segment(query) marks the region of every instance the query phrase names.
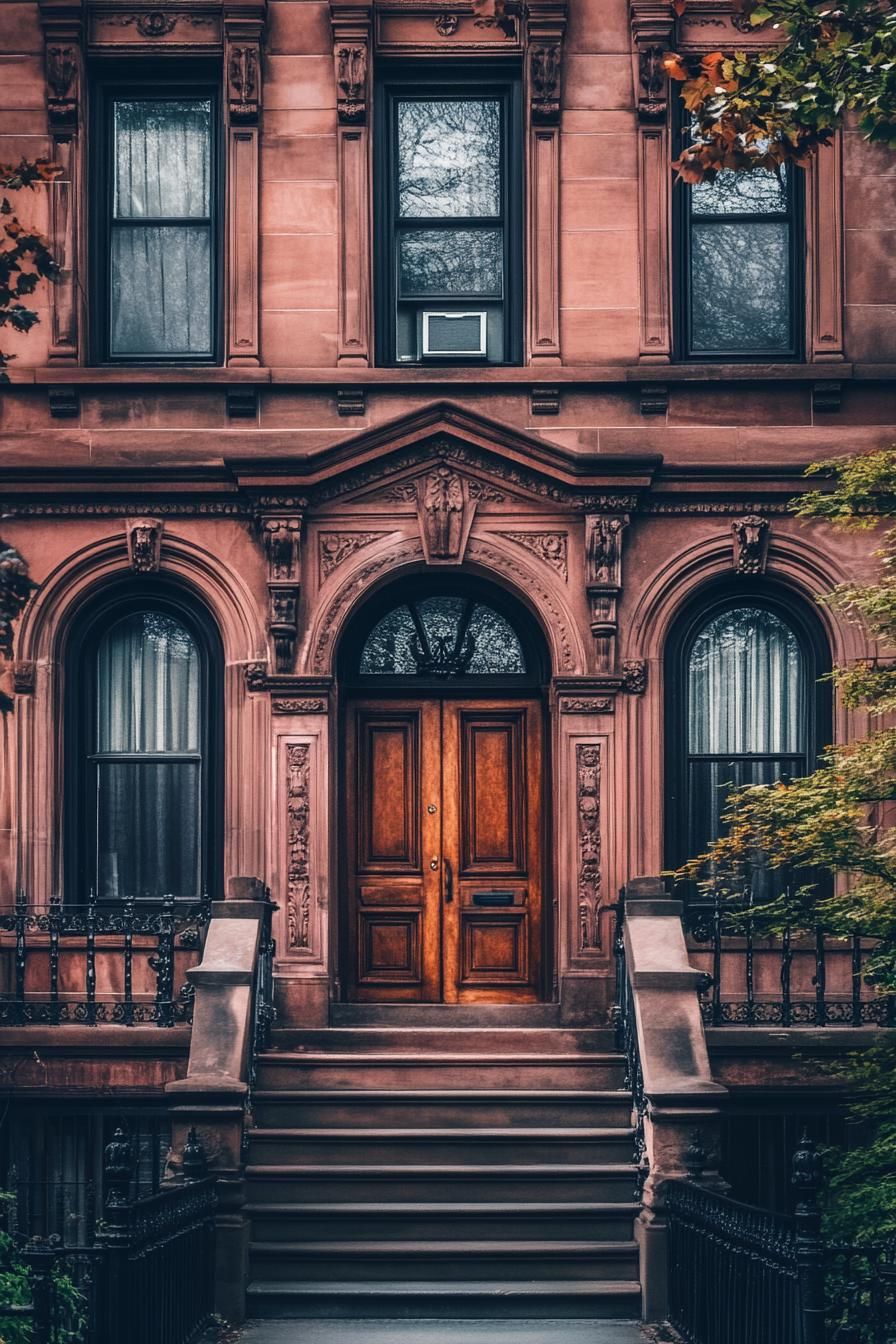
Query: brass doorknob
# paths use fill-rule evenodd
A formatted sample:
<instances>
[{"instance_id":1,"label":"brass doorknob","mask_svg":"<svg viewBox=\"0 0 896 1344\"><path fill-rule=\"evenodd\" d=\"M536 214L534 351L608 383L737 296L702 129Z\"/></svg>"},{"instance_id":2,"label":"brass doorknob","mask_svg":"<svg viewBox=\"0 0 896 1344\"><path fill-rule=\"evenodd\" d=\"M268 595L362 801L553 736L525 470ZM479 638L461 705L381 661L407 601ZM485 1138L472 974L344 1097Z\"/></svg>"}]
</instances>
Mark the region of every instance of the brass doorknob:
<instances>
[{"instance_id":1,"label":"brass doorknob","mask_svg":"<svg viewBox=\"0 0 896 1344\"><path fill-rule=\"evenodd\" d=\"M430 869L434 871L438 869L439 865L439 860L437 856L433 856L430 861Z\"/></svg>"}]
</instances>

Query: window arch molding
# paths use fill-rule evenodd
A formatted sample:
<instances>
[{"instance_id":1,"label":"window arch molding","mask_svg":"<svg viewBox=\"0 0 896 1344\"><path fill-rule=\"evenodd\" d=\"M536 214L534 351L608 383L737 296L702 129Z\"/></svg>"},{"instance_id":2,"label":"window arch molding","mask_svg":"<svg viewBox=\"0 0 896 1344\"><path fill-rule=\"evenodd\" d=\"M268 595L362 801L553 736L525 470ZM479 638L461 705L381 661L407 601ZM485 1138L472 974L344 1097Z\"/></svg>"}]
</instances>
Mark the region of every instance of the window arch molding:
<instances>
[{"instance_id":1,"label":"window arch molding","mask_svg":"<svg viewBox=\"0 0 896 1344\"><path fill-rule=\"evenodd\" d=\"M422 690L462 685L469 689L531 689L545 685L549 678L549 657L543 636L525 607L502 588L487 581L466 577L419 574L386 584L354 613L342 634L337 653L337 675L342 683L359 687L407 687L411 681ZM421 604L444 598L467 606L460 614L457 649L463 663L464 632L480 613L491 613L518 644L521 670L509 670L509 665L492 671L477 672L475 660L468 671L460 664L448 675L428 668L426 661L395 674L365 670L363 663L365 651L384 619L403 608L413 613L410 618L419 631ZM419 651L429 653L429 647Z\"/></svg>"},{"instance_id":2,"label":"window arch molding","mask_svg":"<svg viewBox=\"0 0 896 1344\"><path fill-rule=\"evenodd\" d=\"M76 902L84 900L91 885L98 886L98 837L100 801L97 786L100 752L97 728L100 710L99 657L104 650L106 668L111 664L108 652L113 636L130 622L131 645L137 628L133 618L143 615L159 618L161 651L148 661L150 669L162 666L165 650L181 631L195 655L195 734L179 755L195 759L199 778L196 784L197 840L196 894L220 892L223 860L224 650L216 621L201 599L185 586L169 578L135 580L128 575L87 597L71 620L63 653L64 679L63 704L63 871L65 899ZM139 765L140 752L123 751L119 760L108 754L113 766ZM105 687L107 719L115 688ZM125 747L139 744L119 741L113 745ZM156 740L154 746L176 745Z\"/></svg>"},{"instance_id":3,"label":"window arch molding","mask_svg":"<svg viewBox=\"0 0 896 1344\"><path fill-rule=\"evenodd\" d=\"M803 770L812 770L820 753L833 737L833 701L830 682L824 679L832 664L830 646L822 621L809 604L785 585L768 580L746 584L742 579L706 585L692 595L670 629L664 653L665 790L664 865L673 869L692 856L689 838L692 826L689 779L692 758L688 735L690 708L690 660L698 638L719 618L741 609L766 612L775 620L771 628L783 626L792 635L800 662L804 693L799 726L800 752L786 753L803 757Z\"/></svg>"}]
</instances>

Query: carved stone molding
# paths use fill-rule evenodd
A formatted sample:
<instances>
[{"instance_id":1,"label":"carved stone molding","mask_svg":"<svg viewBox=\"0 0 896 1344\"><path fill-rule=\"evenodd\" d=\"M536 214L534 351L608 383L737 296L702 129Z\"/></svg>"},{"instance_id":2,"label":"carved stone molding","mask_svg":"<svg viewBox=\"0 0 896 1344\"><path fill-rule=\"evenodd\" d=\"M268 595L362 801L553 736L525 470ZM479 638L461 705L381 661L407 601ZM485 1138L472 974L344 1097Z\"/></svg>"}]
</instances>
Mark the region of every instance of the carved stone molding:
<instances>
[{"instance_id":1,"label":"carved stone molding","mask_svg":"<svg viewBox=\"0 0 896 1344\"><path fill-rule=\"evenodd\" d=\"M470 495L468 484L454 468L441 462L419 480L417 490L417 511L425 557L428 564L458 564L462 562L476 506Z\"/></svg>"},{"instance_id":2,"label":"carved stone molding","mask_svg":"<svg viewBox=\"0 0 896 1344\"><path fill-rule=\"evenodd\" d=\"M327 703L324 699L318 698L299 699L295 698L278 697L272 700L272 713L281 715L304 714L321 714L327 712Z\"/></svg>"},{"instance_id":3,"label":"carved stone molding","mask_svg":"<svg viewBox=\"0 0 896 1344\"><path fill-rule=\"evenodd\" d=\"M289 744L287 748L286 766L287 834L286 906L287 928L287 945L289 949L308 948L311 910L310 821L310 747L305 744Z\"/></svg>"},{"instance_id":4,"label":"carved stone molding","mask_svg":"<svg viewBox=\"0 0 896 1344\"><path fill-rule=\"evenodd\" d=\"M611 696L603 696L601 697L563 697L559 702L559 710L561 714L612 714L615 710L615 699Z\"/></svg>"},{"instance_id":5,"label":"carved stone molding","mask_svg":"<svg viewBox=\"0 0 896 1344\"><path fill-rule=\"evenodd\" d=\"M371 353L370 206L372 189L367 125L371 70L373 3L354 3L330 0L337 110L337 164L340 249L339 253L337 363L341 366L368 367ZM358 413L356 397L340 413Z\"/></svg>"},{"instance_id":6,"label":"carved stone molding","mask_svg":"<svg viewBox=\"0 0 896 1344\"><path fill-rule=\"evenodd\" d=\"M567 534L563 532L501 532L500 535L525 548L554 570L563 578L565 583L568 579L568 551Z\"/></svg>"},{"instance_id":7,"label":"carved stone molding","mask_svg":"<svg viewBox=\"0 0 896 1344\"><path fill-rule=\"evenodd\" d=\"M601 862L600 803L601 768L601 749L599 744L580 744L576 744L576 792L579 935L579 951L587 952L600 947Z\"/></svg>"},{"instance_id":8,"label":"carved stone molding","mask_svg":"<svg viewBox=\"0 0 896 1344\"><path fill-rule=\"evenodd\" d=\"M16 693L20 695L33 694L36 687L36 676L37 666L35 662L30 660L22 660L15 663L13 667L13 686Z\"/></svg>"},{"instance_id":9,"label":"carved stone molding","mask_svg":"<svg viewBox=\"0 0 896 1344\"><path fill-rule=\"evenodd\" d=\"M748 575L761 574L765 572L768 545L769 527L769 520L760 514L752 513L732 521L732 531L734 538L734 567L738 573Z\"/></svg>"},{"instance_id":10,"label":"carved stone molding","mask_svg":"<svg viewBox=\"0 0 896 1344\"><path fill-rule=\"evenodd\" d=\"M662 64L662 57L672 47L675 19L671 0L630 0L630 16L633 47L634 71L638 116L641 121L665 121L668 105L668 79Z\"/></svg>"},{"instance_id":11,"label":"carved stone molding","mask_svg":"<svg viewBox=\"0 0 896 1344\"><path fill-rule=\"evenodd\" d=\"M327 578L353 554L388 534L381 531L373 532L331 532L321 533L319 537L319 573L321 583Z\"/></svg>"},{"instance_id":12,"label":"carved stone molding","mask_svg":"<svg viewBox=\"0 0 896 1344\"><path fill-rule=\"evenodd\" d=\"M585 540L586 570L586 590L589 601L592 633L595 640L599 672L610 673L615 669L618 626L618 604L622 580L622 536L629 519L627 514L591 514L586 517Z\"/></svg>"},{"instance_id":13,"label":"carved stone molding","mask_svg":"<svg viewBox=\"0 0 896 1344\"><path fill-rule=\"evenodd\" d=\"M268 674L268 663L261 661L252 661L245 665L244 673L247 689L251 691L262 691L266 689Z\"/></svg>"},{"instance_id":14,"label":"carved stone molding","mask_svg":"<svg viewBox=\"0 0 896 1344\"><path fill-rule=\"evenodd\" d=\"M336 84L337 88L337 112L340 123L353 125L366 123L368 95L368 48L366 44L357 43L349 45L337 45L335 52Z\"/></svg>"},{"instance_id":15,"label":"carved stone molding","mask_svg":"<svg viewBox=\"0 0 896 1344\"><path fill-rule=\"evenodd\" d=\"M48 190L50 246L58 267L55 281L47 290L50 315L49 364L77 364L79 357L79 340L81 299L78 272L80 183L82 154L79 131L84 84L83 73L84 11L78 0L40 0L39 9L44 41L45 90L49 138L48 157L62 169Z\"/></svg>"},{"instance_id":16,"label":"carved stone molding","mask_svg":"<svg viewBox=\"0 0 896 1344\"><path fill-rule=\"evenodd\" d=\"M260 103L261 68L259 43L228 42L226 76L230 121L245 124L256 124L258 119Z\"/></svg>"},{"instance_id":17,"label":"carved stone molding","mask_svg":"<svg viewBox=\"0 0 896 1344\"><path fill-rule=\"evenodd\" d=\"M622 690L628 694L641 695L646 691L648 679L648 665L646 660L625 660L622 665Z\"/></svg>"},{"instance_id":18,"label":"carved stone molding","mask_svg":"<svg viewBox=\"0 0 896 1344\"><path fill-rule=\"evenodd\" d=\"M556 124L560 119L560 88L562 57L561 42L533 44L529 50L529 58L531 75L530 86L531 114L533 121L542 124Z\"/></svg>"},{"instance_id":19,"label":"carved stone molding","mask_svg":"<svg viewBox=\"0 0 896 1344\"><path fill-rule=\"evenodd\" d=\"M29 577L27 562L16 549L0 539L0 651L11 659L13 651L13 624L23 609L36 585Z\"/></svg>"},{"instance_id":20,"label":"carved stone molding","mask_svg":"<svg viewBox=\"0 0 896 1344\"><path fill-rule=\"evenodd\" d=\"M48 40L45 48L48 124L51 132L76 129L78 122L81 57L80 43L76 41Z\"/></svg>"},{"instance_id":21,"label":"carved stone molding","mask_svg":"<svg viewBox=\"0 0 896 1344\"><path fill-rule=\"evenodd\" d=\"M152 574L159 572L161 561L161 545L164 523L161 519L144 517L126 520L126 533L130 568L135 573Z\"/></svg>"},{"instance_id":22,"label":"carved stone molding","mask_svg":"<svg viewBox=\"0 0 896 1344\"><path fill-rule=\"evenodd\" d=\"M300 557L302 518L300 514L276 514L262 513L258 520L258 529L263 543L268 565L269 630L274 647L276 671L280 673L288 673L292 667L298 630L298 607L301 588Z\"/></svg>"}]
</instances>

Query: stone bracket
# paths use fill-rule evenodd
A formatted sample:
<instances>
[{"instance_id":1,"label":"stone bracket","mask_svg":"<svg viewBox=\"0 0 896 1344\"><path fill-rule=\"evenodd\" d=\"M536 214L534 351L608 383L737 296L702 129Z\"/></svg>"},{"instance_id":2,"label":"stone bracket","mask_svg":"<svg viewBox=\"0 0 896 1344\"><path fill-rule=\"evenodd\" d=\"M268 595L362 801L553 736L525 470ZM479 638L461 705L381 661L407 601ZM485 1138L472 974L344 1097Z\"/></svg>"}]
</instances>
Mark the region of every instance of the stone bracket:
<instances>
[{"instance_id":1,"label":"stone bracket","mask_svg":"<svg viewBox=\"0 0 896 1344\"><path fill-rule=\"evenodd\" d=\"M585 518L586 587L591 617L591 629L596 644L598 672L611 674L615 671L617 654L618 606L622 585L622 534L629 520L629 514L587 514Z\"/></svg>"},{"instance_id":2,"label":"stone bracket","mask_svg":"<svg viewBox=\"0 0 896 1344\"><path fill-rule=\"evenodd\" d=\"M276 671L281 674L289 673L292 668L298 631L298 612L301 589L301 575L300 556L302 533L302 514L263 511L258 515L257 526L267 559L268 571L267 581L269 600L269 631L274 647Z\"/></svg>"}]
</instances>

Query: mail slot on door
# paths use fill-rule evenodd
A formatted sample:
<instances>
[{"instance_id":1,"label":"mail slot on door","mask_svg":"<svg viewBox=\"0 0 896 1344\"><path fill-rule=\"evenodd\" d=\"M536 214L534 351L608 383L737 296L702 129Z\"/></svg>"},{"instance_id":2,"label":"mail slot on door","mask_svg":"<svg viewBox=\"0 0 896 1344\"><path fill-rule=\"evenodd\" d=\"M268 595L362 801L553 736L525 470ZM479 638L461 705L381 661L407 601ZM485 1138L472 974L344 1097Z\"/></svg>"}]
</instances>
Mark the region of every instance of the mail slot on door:
<instances>
[{"instance_id":1,"label":"mail slot on door","mask_svg":"<svg viewBox=\"0 0 896 1344\"><path fill-rule=\"evenodd\" d=\"M477 906L499 907L512 906L514 902L514 892L507 890L491 890L487 891L473 891L472 896L472 903Z\"/></svg>"}]
</instances>

